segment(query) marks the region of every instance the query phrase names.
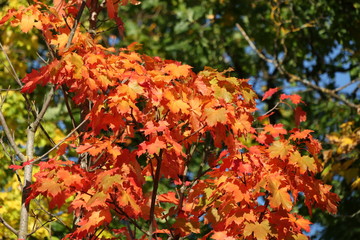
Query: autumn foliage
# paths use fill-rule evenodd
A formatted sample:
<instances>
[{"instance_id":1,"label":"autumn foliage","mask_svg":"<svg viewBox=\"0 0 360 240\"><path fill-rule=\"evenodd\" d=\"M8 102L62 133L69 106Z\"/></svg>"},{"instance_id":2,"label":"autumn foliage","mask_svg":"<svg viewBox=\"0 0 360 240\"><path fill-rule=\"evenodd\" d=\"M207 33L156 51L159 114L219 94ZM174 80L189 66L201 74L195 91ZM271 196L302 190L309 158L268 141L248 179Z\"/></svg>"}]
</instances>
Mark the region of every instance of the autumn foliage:
<instances>
[{"instance_id":1,"label":"autumn foliage","mask_svg":"<svg viewBox=\"0 0 360 240\"><path fill-rule=\"evenodd\" d=\"M64 238L75 239L92 239L105 229L112 237L168 239L190 236L206 239L307 239L302 231L309 231L311 223L296 212L296 206L300 198L311 212L314 206L335 214L338 197L329 191L331 187L323 183L314 176L323 169L317 157L321 148L320 143L311 136L311 130L301 129L300 123L306 119L305 114L298 105L302 103L300 96L282 94L279 101L294 109L298 129L284 129L282 124L270 124L267 120L269 113L256 119L256 95L246 79L238 79L231 76L231 69L220 72L208 67L199 73L192 72L192 67L173 60L167 60L140 54L135 51L137 43L122 49L106 48L98 43L90 33L82 32L78 26L71 40L71 28L78 13L81 1L55 1L61 8L44 5L36 0L34 5L22 9L10 11L0 22L11 21L12 26L19 26L25 33L35 28L41 32L49 46L53 47L54 57L49 64L26 75L22 92L29 93L42 86L51 85L64 89L72 96L73 103L83 111L82 125L59 146L55 157L47 161L31 160L30 164L38 164L41 170L35 174L36 181L32 186L28 202L40 195L49 199L51 208L68 205L68 210L75 215L75 228ZM119 1L106 1L110 18L120 24L120 20L115 14ZM62 156L75 151L78 155L77 161L64 161ZM271 89L262 100L272 96L279 89ZM166 191L157 191L164 184ZM92 1L87 1L89 9ZM129 1L120 1L123 5Z\"/></svg>"}]
</instances>

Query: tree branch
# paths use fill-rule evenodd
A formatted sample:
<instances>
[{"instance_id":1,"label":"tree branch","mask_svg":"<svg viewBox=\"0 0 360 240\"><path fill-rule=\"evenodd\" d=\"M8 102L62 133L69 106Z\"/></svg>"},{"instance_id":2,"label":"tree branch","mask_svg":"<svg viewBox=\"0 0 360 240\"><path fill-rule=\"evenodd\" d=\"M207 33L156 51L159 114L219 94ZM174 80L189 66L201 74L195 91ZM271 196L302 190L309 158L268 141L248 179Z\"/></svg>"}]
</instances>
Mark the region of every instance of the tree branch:
<instances>
[{"instance_id":1,"label":"tree branch","mask_svg":"<svg viewBox=\"0 0 360 240\"><path fill-rule=\"evenodd\" d=\"M37 158L32 161L33 164L39 161L40 161L47 155L52 151L55 149L56 149L63 143L74 133L85 123L87 122L87 119L85 119L64 138L56 144L49 150L41 156Z\"/></svg>"},{"instance_id":2,"label":"tree branch","mask_svg":"<svg viewBox=\"0 0 360 240\"><path fill-rule=\"evenodd\" d=\"M337 90L338 89L333 90L327 89L316 85L312 83L308 80L300 77L289 72L285 70L284 66L279 64L279 62L275 60L267 58L264 54L259 51L255 44L251 40L243 28L237 23L236 24L237 28L246 40L250 46L257 54L260 58L267 62L274 64L275 68L279 70L279 72L287 77L291 80L300 82L306 86L313 89L325 94L343 103L352 108L356 108L359 113L360 111L360 105L355 104L352 102L336 94Z\"/></svg>"},{"instance_id":3,"label":"tree branch","mask_svg":"<svg viewBox=\"0 0 360 240\"><path fill-rule=\"evenodd\" d=\"M86 2L87 1L83 0L79 10L77 14L76 18L70 33L69 38L66 44L66 48L69 48L75 35L76 30L78 26L82 15L85 7L86 6Z\"/></svg>"},{"instance_id":4,"label":"tree branch","mask_svg":"<svg viewBox=\"0 0 360 240\"><path fill-rule=\"evenodd\" d=\"M18 76L17 75L13 65L12 64L9 57L8 56L8 55L3 47L3 46L0 42L0 47L4 54L6 59L8 62L12 71L10 72L16 81L19 85L20 86L22 87L23 86Z\"/></svg>"},{"instance_id":5,"label":"tree branch","mask_svg":"<svg viewBox=\"0 0 360 240\"><path fill-rule=\"evenodd\" d=\"M338 88L334 89L334 92L337 92L342 90L356 82L360 82L360 78L357 78L344 85Z\"/></svg>"},{"instance_id":6,"label":"tree branch","mask_svg":"<svg viewBox=\"0 0 360 240\"><path fill-rule=\"evenodd\" d=\"M0 223L1 223L12 232L16 235L18 235L18 231L13 228L10 224L5 221L1 215L0 218Z\"/></svg>"},{"instance_id":7,"label":"tree branch","mask_svg":"<svg viewBox=\"0 0 360 240\"><path fill-rule=\"evenodd\" d=\"M14 150L17 156L24 162L27 160L25 156L23 155L15 142L15 141L10 131L3 114L1 108L0 110L0 122L2 126L6 136L11 146Z\"/></svg>"},{"instance_id":8,"label":"tree branch","mask_svg":"<svg viewBox=\"0 0 360 240\"><path fill-rule=\"evenodd\" d=\"M157 193L160 177L160 172L162 161L162 156L163 150L160 150L160 151L159 155L155 154L154 155L157 161L157 165L154 179L153 180L153 189L151 199L150 213L150 217L149 238L150 240L153 239L154 224L153 224L155 217L154 210L155 212L155 205L156 201Z\"/></svg>"},{"instance_id":9,"label":"tree branch","mask_svg":"<svg viewBox=\"0 0 360 240\"><path fill-rule=\"evenodd\" d=\"M50 91L45 99L44 103L40 112L37 116L35 120L32 124L31 126L35 132L38 127L49 106L51 101L54 94L54 88L53 86L50 90Z\"/></svg>"}]
</instances>

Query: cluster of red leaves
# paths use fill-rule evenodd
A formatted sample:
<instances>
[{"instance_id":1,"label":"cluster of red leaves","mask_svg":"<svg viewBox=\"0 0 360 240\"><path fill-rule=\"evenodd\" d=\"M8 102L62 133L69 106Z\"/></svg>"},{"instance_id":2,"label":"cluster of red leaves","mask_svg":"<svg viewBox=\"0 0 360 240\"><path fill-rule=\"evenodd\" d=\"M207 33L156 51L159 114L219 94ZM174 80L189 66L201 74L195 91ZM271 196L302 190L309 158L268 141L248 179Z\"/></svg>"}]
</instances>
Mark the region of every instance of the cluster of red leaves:
<instances>
[{"instance_id":1,"label":"cluster of red leaves","mask_svg":"<svg viewBox=\"0 0 360 240\"><path fill-rule=\"evenodd\" d=\"M321 149L320 145L310 134L311 130L294 129L288 132L281 124L268 124L261 128L254 129L255 94L247 80L230 77L228 71L221 72L208 68L196 74L188 66L175 61L141 55L132 50L133 45L116 53L99 45L88 35L77 30L73 43L69 48L65 47L70 33L63 19L54 8L39 3L24 9L10 12L0 22L11 20L12 25L19 25L25 33L34 27L42 30L49 44L57 46L58 58L39 70L35 70L24 78L23 92L31 92L39 85L53 84L58 87L63 86L73 95L73 102L79 106L90 105L87 116L88 124L81 136L81 144L77 146L77 139L71 140L58 151L58 155L64 154L66 148L75 148L79 154L88 156L90 163L86 168L70 161L65 163L57 158L39 164L40 170L32 187L31 199L39 195L48 196L52 207L64 205L66 199L73 198L69 208L80 220L75 231L67 236L72 239L81 239L101 226L110 224L114 219L140 219L149 220L151 193L144 190L146 176L153 176L160 165L160 176L173 182L173 191L159 195L157 201L174 205L169 211L156 204L155 213L157 220L175 216L175 222L167 229L158 229L153 232L183 236L200 231L200 225L209 224L212 229L205 237L216 239L237 239L243 237L247 239L306 239L302 231L309 231L310 222L292 211L299 194L303 194L307 208L318 207L335 214L338 197L330 192L330 188L314 177L322 168L316 157ZM184 174L192 158L192 148L205 142L209 135L215 150L206 152L206 158L209 169L200 177L188 182L178 177ZM61 11L70 13L68 23L76 12L75 5L67 4ZM302 101L298 95L282 95L281 100L289 99L296 105ZM276 89L265 94L264 99L275 93ZM304 120L305 113L301 112L298 123ZM113 229L114 234L122 232L121 229Z\"/></svg>"}]
</instances>

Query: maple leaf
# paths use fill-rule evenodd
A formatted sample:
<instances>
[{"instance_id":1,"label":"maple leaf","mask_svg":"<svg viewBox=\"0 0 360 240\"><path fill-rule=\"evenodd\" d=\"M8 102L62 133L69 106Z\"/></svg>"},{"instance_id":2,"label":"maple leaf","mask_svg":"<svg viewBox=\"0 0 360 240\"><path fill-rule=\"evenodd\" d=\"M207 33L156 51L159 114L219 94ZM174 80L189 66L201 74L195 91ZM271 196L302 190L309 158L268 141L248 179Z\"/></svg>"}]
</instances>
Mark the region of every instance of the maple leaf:
<instances>
[{"instance_id":1,"label":"maple leaf","mask_svg":"<svg viewBox=\"0 0 360 240\"><path fill-rule=\"evenodd\" d=\"M66 195L66 194L63 189L61 184L55 182L51 179L45 179L35 187L35 191L39 193L42 193L47 196L51 197L50 205L49 203L50 208L54 208L56 205L60 207L65 203Z\"/></svg>"},{"instance_id":2,"label":"maple leaf","mask_svg":"<svg viewBox=\"0 0 360 240\"><path fill-rule=\"evenodd\" d=\"M271 88L265 92L263 96L262 101L263 101L268 98L269 98L279 90L279 88Z\"/></svg>"},{"instance_id":3,"label":"maple leaf","mask_svg":"<svg viewBox=\"0 0 360 240\"><path fill-rule=\"evenodd\" d=\"M287 99L291 99L289 100L295 104L298 104L302 102L301 100L301 96L300 96L296 94L291 95L281 94L280 99L282 100Z\"/></svg>"},{"instance_id":4,"label":"maple leaf","mask_svg":"<svg viewBox=\"0 0 360 240\"><path fill-rule=\"evenodd\" d=\"M217 86L215 86L214 89L214 96L218 98L221 98L225 100L225 102L229 102L232 101L233 96L231 96L233 95L224 88L221 88Z\"/></svg>"},{"instance_id":5,"label":"maple leaf","mask_svg":"<svg viewBox=\"0 0 360 240\"><path fill-rule=\"evenodd\" d=\"M16 170L23 169L24 166L18 165L10 165L9 168L16 171Z\"/></svg>"},{"instance_id":6,"label":"maple leaf","mask_svg":"<svg viewBox=\"0 0 360 240\"><path fill-rule=\"evenodd\" d=\"M176 196L175 192L167 192L169 193L160 194L157 198L160 202L164 202L173 203L177 205L179 202L179 201L176 197Z\"/></svg>"},{"instance_id":7,"label":"maple leaf","mask_svg":"<svg viewBox=\"0 0 360 240\"><path fill-rule=\"evenodd\" d=\"M216 109L210 108L206 108L204 111L204 115L206 119L205 119L208 125L210 126L214 126L218 123L226 123L227 121L227 112L225 108Z\"/></svg>"},{"instance_id":8,"label":"maple leaf","mask_svg":"<svg viewBox=\"0 0 360 240\"><path fill-rule=\"evenodd\" d=\"M243 232L243 235L246 237L251 235L254 234L255 239L260 240L266 240L267 238L267 236L270 232L270 225L268 220L265 220L260 223L257 222L253 223L246 222L245 225Z\"/></svg>"},{"instance_id":9,"label":"maple leaf","mask_svg":"<svg viewBox=\"0 0 360 240\"><path fill-rule=\"evenodd\" d=\"M110 209L101 209L101 210L89 212L78 224L80 226L76 231L78 237L85 237L88 232L90 232L94 231L97 227L102 225L106 222L107 223L111 222L112 218L111 214L109 210Z\"/></svg>"},{"instance_id":10,"label":"maple leaf","mask_svg":"<svg viewBox=\"0 0 360 240\"><path fill-rule=\"evenodd\" d=\"M285 142L278 140L274 142L273 143L269 148L268 150L270 154L270 157L279 157L284 160L289 153L289 152L293 147L286 142Z\"/></svg>"},{"instance_id":11,"label":"maple leaf","mask_svg":"<svg viewBox=\"0 0 360 240\"><path fill-rule=\"evenodd\" d=\"M188 114L189 112L189 110L187 110L191 107L190 106L182 100L174 100L176 101L172 101L168 103L168 105L170 109L173 113L177 113L181 111L183 113Z\"/></svg>"},{"instance_id":12,"label":"maple leaf","mask_svg":"<svg viewBox=\"0 0 360 240\"><path fill-rule=\"evenodd\" d=\"M159 140L159 138L157 137L155 138L153 138L152 141L148 142L144 142L139 145L139 151L137 152L138 156L142 155L143 153L147 152L152 155L153 154L157 153L162 149L166 148L166 144L163 140Z\"/></svg>"},{"instance_id":13,"label":"maple leaf","mask_svg":"<svg viewBox=\"0 0 360 240\"><path fill-rule=\"evenodd\" d=\"M189 74L189 72L192 67L188 65L179 65L172 63L168 64L163 68L164 73L165 72L168 73L172 76L176 78L185 77L187 77Z\"/></svg>"},{"instance_id":14,"label":"maple leaf","mask_svg":"<svg viewBox=\"0 0 360 240\"><path fill-rule=\"evenodd\" d=\"M271 124L267 124L266 126L265 124L264 130L268 132L274 137L278 137L280 133L281 134L285 134L287 133L286 129L283 128L284 125L282 124L277 124L273 125Z\"/></svg>"},{"instance_id":15,"label":"maple leaf","mask_svg":"<svg viewBox=\"0 0 360 240\"><path fill-rule=\"evenodd\" d=\"M293 214L289 214L289 218L290 222L296 223L295 224L301 231L302 229L305 230L307 232L311 231L310 230L310 224L313 224L308 220L303 218L303 217L296 215L295 217Z\"/></svg>"},{"instance_id":16,"label":"maple leaf","mask_svg":"<svg viewBox=\"0 0 360 240\"><path fill-rule=\"evenodd\" d=\"M20 26L21 30L26 33L33 28L35 21L35 16L33 15L23 14L21 19Z\"/></svg>"},{"instance_id":17,"label":"maple leaf","mask_svg":"<svg viewBox=\"0 0 360 240\"><path fill-rule=\"evenodd\" d=\"M308 129L301 131L298 130L298 129L294 129L290 131L292 133L289 138L290 140L305 139L308 137L311 132L313 132L312 130L308 130Z\"/></svg>"},{"instance_id":18,"label":"maple leaf","mask_svg":"<svg viewBox=\"0 0 360 240\"><path fill-rule=\"evenodd\" d=\"M220 240L235 240L236 238L229 236L228 237L227 231L215 231L213 235L212 234L211 239Z\"/></svg>"},{"instance_id":19,"label":"maple leaf","mask_svg":"<svg viewBox=\"0 0 360 240\"><path fill-rule=\"evenodd\" d=\"M300 170L301 175L302 174L306 172L306 170L308 170L312 172L315 172L316 169L315 168L314 160L312 157L306 156L301 156L299 152L297 151L296 151L290 155L289 162L299 166Z\"/></svg>"},{"instance_id":20,"label":"maple leaf","mask_svg":"<svg viewBox=\"0 0 360 240\"><path fill-rule=\"evenodd\" d=\"M2 25L14 16L17 12L17 10L15 9L11 9L9 10L8 10L7 14L5 14L0 21L0 25Z\"/></svg>"},{"instance_id":21,"label":"maple leaf","mask_svg":"<svg viewBox=\"0 0 360 240\"><path fill-rule=\"evenodd\" d=\"M144 134L147 135L151 134L152 133L162 132L169 127L169 123L165 121L160 121L156 123L159 126L155 126L153 121L150 121L146 123L144 129Z\"/></svg>"},{"instance_id":22,"label":"maple leaf","mask_svg":"<svg viewBox=\"0 0 360 240\"><path fill-rule=\"evenodd\" d=\"M200 93L205 96L210 95L212 92L212 90L206 85L202 79L203 78L198 77L195 81L194 84Z\"/></svg>"},{"instance_id":23,"label":"maple leaf","mask_svg":"<svg viewBox=\"0 0 360 240\"><path fill-rule=\"evenodd\" d=\"M268 180L269 186L269 190L271 194L269 198L269 202L271 207L273 208L277 208L281 206L289 212L292 208L292 203L287 187L284 187L280 188L280 182L278 178L279 177L270 177L266 180Z\"/></svg>"},{"instance_id":24,"label":"maple leaf","mask_svg":"<svg viewBox=\"0 0 360 240\"><path fill-rule=\"evenodd\" d=\"M60 50L63 49L66 45L69 38L69 35L65 33L61 33L63 34L56 35L56 40L54 37L51 41L51 44L58 46L58 47Z\"/></svg>"}]
</instances>

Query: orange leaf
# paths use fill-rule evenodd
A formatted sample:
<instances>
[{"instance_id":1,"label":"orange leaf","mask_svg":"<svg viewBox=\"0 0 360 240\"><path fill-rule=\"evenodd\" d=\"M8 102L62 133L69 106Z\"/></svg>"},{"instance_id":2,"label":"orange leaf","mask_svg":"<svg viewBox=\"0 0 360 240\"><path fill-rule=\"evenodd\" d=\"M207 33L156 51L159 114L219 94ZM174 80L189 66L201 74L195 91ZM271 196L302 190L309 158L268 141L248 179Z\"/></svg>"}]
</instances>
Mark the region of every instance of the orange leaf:
<instances>
[{"instance_id":1,"label":"orange leaf","mask_svg":"<svg viewBox=\"0 0 360 240\"><path fill-rule=\"evenodd\" d=\"M172 63L171 64L167 64L165 68L162 70L176 78L185 77L187 77L189 74L189 72L192 67L188 65L179 65Z\"/></svg>"},{"instance_id":2,"label":"orange leaf","mask_svg":"<svg viewBox=\"0 0 360 240\"><path fill-rule=\"evenodd\" d=\"M283 128L283 124L277 124L273 125L271 124L267 124L266 126L265 124L264 130L268 132L274 137L278 137L280 133L281 134L285 134L287 133L286 129Z\"/></svg>"},{"instance_id":3,"label":"orange leaf","mask_svg":"<svg viewBox=\"0 0 360 240\"><path fill-rule=\"evenodd\" d=\"M107 223L111 222L112 218L111 214L109 209L101 209L101 210L90 212L90 214L81 220L78 224L80 226L78 230L77 231L81 233L86 235L86 233L91 232L96 228L99 226L103 225L106 221Z\"/></svg>"},{"instance_id":4,"label":"orange leaf","mask_svg":"<svg viewBox=\"0 0 360 240\"><path fill-rule=\"evenodd\" d=\"M288 99L295 104L298 104L303 101L301 101L301 96L300 96L296 94L291 95L281 94L280 98L281 100Z\"/></svg>"},{"instance_id":5,"label":"orange leaf","mask_svg":"<svg viewBox=\"0 0 360 240\"><path fill-rule=\"evenodd\" d=\"M269 90L264 93L262 100L263 101L268 98L269 98L280 89L278 88L270 88Z\"/></svg>"},{"instance_id":6,"label":"orange leaf","mask_svg":"<svg viewBox=\"0 0 360 240\"><path fill-rule=\"evenodd\" d=\"M179 201L176 197L176 196L175 192L167 192L169 193L162 194L157 197L160 202L164 202L173 203L177 205Z\"/></svg>"},{"instance_id":7,"label":"orange leaf","mask_svg":"<svg viewBox=\"0 0 360 240\"><path fill-rule=\"evenodd\" d=\"M144 142L139 145L139 150L137 154L139 156L147 151L149 154L153 154L157 153L162 149L166 148L166 143L158 138L159 137L157 137L152 140L153 141L148 142Z\"/></svg>"},{"instance_id":8,"label":"orange leaf","mask_svg":"<svg viewBox=\"0 0 360 240\"><path fill-rule=\"evenodd\" d=\"M298 129L294 129L290 131L292 133L289 138L291 140L304 139L308 137L311 132L313 132L312 130L308 130L308 129L301 131L298 130Z\"/></svg>"},{"instance_id":9,"label":"orange leaf","mask_svg":"<svg viewBox=\"0 0 360 240\"><path fill-rule=\"evenodd\" d=\"M20 26L21 30L26 33L33 28L35 22L35 18L34 15L29 15L23 14L25 15L22 15Z\"/></svg>"}]
</instances>

